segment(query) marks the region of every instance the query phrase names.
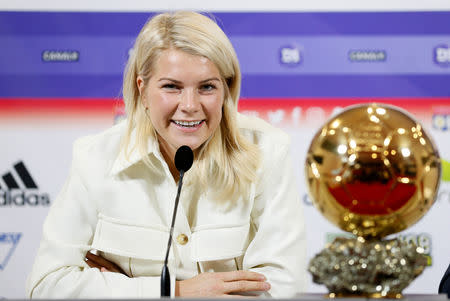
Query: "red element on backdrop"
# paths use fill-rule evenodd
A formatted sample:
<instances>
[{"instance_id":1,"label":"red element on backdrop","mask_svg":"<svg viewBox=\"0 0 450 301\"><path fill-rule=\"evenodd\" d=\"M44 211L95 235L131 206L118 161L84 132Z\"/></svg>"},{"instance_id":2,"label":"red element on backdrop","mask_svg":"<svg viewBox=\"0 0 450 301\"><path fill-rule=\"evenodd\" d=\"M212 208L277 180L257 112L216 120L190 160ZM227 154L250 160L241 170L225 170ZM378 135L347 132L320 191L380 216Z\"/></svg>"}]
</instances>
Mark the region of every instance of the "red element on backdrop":
<instances>
[{"instance_id":1,"label":"red element on backdrop","mask_svg":"<svg viewBox=\"0 0 450 301\"><path fill-rule=\"evenodd\" d=\"M410 112L423 121L428 121L435 112L450 112L450 98L441 98L431 97L429 98L244 98L240 99L238 109L245 114L257 116L276 126L285 126L295 128L302 126L316 126L313 124L323 122L332 114L338 112L347 106L362 103L374 102L391 104L402 108ZM124 105L122 99L118 98L0 98L0 114L2 118L28 117L48 118L65 116L63 117L81 118L87 116L111 116L111 121L124 114Z\"/></svg>"}]
</instances>

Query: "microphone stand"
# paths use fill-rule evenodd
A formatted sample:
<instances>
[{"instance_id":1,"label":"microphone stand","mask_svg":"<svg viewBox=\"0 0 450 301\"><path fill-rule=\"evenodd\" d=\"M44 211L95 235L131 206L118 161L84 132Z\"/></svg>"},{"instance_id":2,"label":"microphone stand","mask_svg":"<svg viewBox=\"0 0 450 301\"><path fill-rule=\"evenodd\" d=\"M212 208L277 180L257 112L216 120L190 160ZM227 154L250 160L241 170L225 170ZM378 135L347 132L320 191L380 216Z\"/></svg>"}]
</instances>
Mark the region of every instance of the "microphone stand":
<instances>
[{"instance_id":1,"label":"microphone stand","mask_svg":"<svg viewBox=\"0 0 450 301\"><path fill-rule=\"evenodd\" d=\"M170 232L167 248L165 259L161 275L161 297L170 297L171 289L170 279L170 275L168 267L168 260L170 248L171 246L174 227L179 200L182 184L184 174L184 170L180 170L180 176L176 198L174 207Z\"/></svg>"}]
</instances>

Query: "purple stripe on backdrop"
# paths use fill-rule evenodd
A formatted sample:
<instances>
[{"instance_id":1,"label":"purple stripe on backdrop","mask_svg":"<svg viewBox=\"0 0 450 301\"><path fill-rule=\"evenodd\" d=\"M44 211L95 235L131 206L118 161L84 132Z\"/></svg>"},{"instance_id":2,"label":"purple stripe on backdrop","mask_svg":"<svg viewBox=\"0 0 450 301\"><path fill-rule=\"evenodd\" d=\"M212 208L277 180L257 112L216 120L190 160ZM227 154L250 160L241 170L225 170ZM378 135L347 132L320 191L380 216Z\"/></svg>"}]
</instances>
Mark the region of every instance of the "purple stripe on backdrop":
<instances>
[{"instance_id":1,"label":"purple stripe on backdrop","mask_svg":"<svg viewBox=\"0 0 450 301\"><path fill-rule=\"evenodd\" d=\"M272 36L268 37L258 36L235 36L231 38L241 63L242 73L247 74L278 74L282 75L297 74L407 74L450 73L450 35L442 36L327 36ZM128 53L133 43L133 37L114 37L70 36L29 35L25 36L0 36L0 44L9 46L0 50L0 74L52 74L115 75L123 72ZM46 62L44 53L52 50L65 51L68 58L75 50L76 60L67 62ZM357 51L362 58L371 56L376 60L362 61L350 60L350 51ZM437 64L435 47L442 45L443 63ZM281 49L290 51L282 62ZM292 63L292 59L298 59L298 64ZM381 59L377 59L375 55L382 55Z\"/></svg>"},{"instance_id":2,"label":"purple stripe on backdrop","mask_svg":"<svg viewBox=\"0 0 450 301\"><path fill-rule=\"evenodd\" d=\"M129 37L77 36L46 35L42 36L31 35L23 36L0 36L0 45L8 45L7 48L0 49L0 74L47 74L62 75L66 74L79 75L119 75L123 73L128 57L128 53L133 45L133 38ZM50 61L51 50L55 56L55 51L60 53L60 58L65 51L66 59L70 59L70 54L76 52L75 60L70 61ZM47 51L47 57L44 55Z\"/></svg>"},{"instance_id":3,"label":"purple stripe on backdrop","mask_svg":"<svg viewBox=\"0 0 450 301\"><path fill-rule=\"evenodd\" d=\"M288 98L295 97L450 97L450 75L413 75L403 76L381 75L294 75L290 76L270 75L244 75L241 97L284 97ZM43 75L27 76L12 75L10 76L0 76L0 97L66 97L70 98L77 97L85 98L100 97L114 98L120 95L122 76L99 76Z\"/></svg>"},{"instance_id":4,"label":"purple stripe on backdrop","mask_svg":"<svg viewBox=\"0 0 450 301\"><path fill-rule=\"evenodd\" d=\"M244 97L446 97L450 96L450 75L441 76L437 75L412 75L404 76L382 75L316 75L304 76L300 75L292 76L244 76L241 94Z\"/></svg>"},{"instance_id":5,"label":"purple stripe on backdrop","mask_svg":"<svg viewBox=\"0 0 450 301\"><path fill-rule=\"evenodd\" d=\"M280 36L272 37L236 36L231 38L241 63L242 72L249 74L336 74L425 74L434 73L439 74L443 73L450 74L450 35L442 36L342 36ZM437 63L435 50L438 45L442 53L441 63ZM280 54L282 50L287 50L285 57ZM298 61L297 66L294 61Z\"/></svg>"},{"instance_id":6,"label":"purple stripe on backdrop","mask_svg":"<svg viewBox=\"0 0 450 301\"><path fill-rule=\"evenodd\" d=\"M6 97L10 98L19 97L34 97L38 98L42 97L71 98L77 97L84 98L115 98L121 95L122 75L108 76L103 75L101 76L92 75L94 76L54 75L0 75L0 97Z\"/></svg>"},{"instance_id":7,"label":"purple stripe on backdrop","mask_svg":"<svg viewBox=\"0 0 450 301\"><path fill-rule=\"evenodd\" d=\"M320 34L333 35L356 35L361 34L368 35L377 34L389 35L446 34L450 33L450 12L332 12L312 13L308 12L288 13L272 13L213 13L218 22L228 35L240 35L244 34L255 35L316 35ZM128 13L124 12L116 13L86 12L0 12L0 34L6 35L37 34L85 34L93 36L124 35L136 35L151 13Z\"/></svg>"},{"instance_id":8,"label":"purple stripe on backdrop","mask_svg":"<svg viewBox=\"0 0 450 301\"><path fill-rule=\"evenodd\" d=\"M404 64L402 68L413 68L396 70L384 67L391 64L394 52L389 49L380 49L377 43L369 45L371 50L386 50L387 57L386 61L355 64L345 61L352 74L345 74L344 61L337 61L332 58L334 68L341 72L325 72L318 67L311 67L308 74L302 72L312 60L307 61L309 48L304 48L301 65L281 66L277 57L280 46L291 46L292 39L279 45L275 43L261 49L273 51L270 61L265 55L247 56L253 53L244 40L235 44L242 63L244 76L242 96L248 97L408 97L449 96L450 68L445 64L437 65L432 62L432 52L428 49L442 42L444 49L448 55L450 30L450 12L421 12L359 13L219 13L215 15L233 41L241 38L260 39L269 36L273 39L288 37L311 39L317 38L354 39L360 42L378 38L382 35L409 39L424 48L410 50L406 46L403 57L400 49L397 55L404 61L416 50L422 53L419 59L420 66ZM120 90L123 69L128 49L134 37L149 15L145 13L0 12L0 41L9 47L0 48L0 80L0 97L116 97ZM67 50L69 56L75 54L77 59L73 62L44 62L43 49L50 50ZM331 48L321 46L319 50L314 52L314 63L326 63L323 51ZM426 46L421 42L439 35L446 38ZM110 45L107 52L102 52L109 39L120 40L119 44ZM40 43L36 53L29 53L37 44L31 43L33 35ZM276 64L266 70L261 70L261 61ZM347 55L347 46L340 45L341 54ZM367 74L379 70L387 75ZM435 72L435 75L424 75L428 72ZM251 61L256 58L257 63Z\"/></svg>"}]
</instances>

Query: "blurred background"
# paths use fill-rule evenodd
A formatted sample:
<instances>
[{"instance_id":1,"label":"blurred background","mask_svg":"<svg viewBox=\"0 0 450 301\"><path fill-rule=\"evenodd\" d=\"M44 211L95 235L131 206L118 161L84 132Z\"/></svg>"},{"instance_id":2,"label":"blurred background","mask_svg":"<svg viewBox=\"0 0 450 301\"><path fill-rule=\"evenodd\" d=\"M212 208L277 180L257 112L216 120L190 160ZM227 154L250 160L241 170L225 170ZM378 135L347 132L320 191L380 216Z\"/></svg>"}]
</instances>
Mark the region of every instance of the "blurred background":
<instances>
[{"instance_id":1,"label":"blurred background","mask_svg":"<svg viewBox=\"0 0 450 301\"><path fill-rule=\"evenodd\" d=\"M292 148L299 189L304 205L307 230L308 260L342 232L326 220L313 206L307 194L304 176L305 155L312 137L328 118L348 105L367 102L389 103L405 109L418 119L434 140L442 158L443 172L437 200L427 215L412 227L394 236L423 247L428 258L428 268L403 293L436 294L439 281L450 261L450 242L447 237L450 226L450 52L450 2L446 1L309 1L244 1L232 0L215 3L208 1L98 1L32 1L0 1L0 298L23 298L26 278L31 268L40 240L43 220L69 172L73 141L78 137L100 132L124 117L121 95L122 74L133 43L141 27L152 14L166 10L189 9L211 13L233 43L240 61L243 79L239 110L245 114L258 116L288 132L292 138ZM326 292L325 287L314 285L309 275L308 292Z\"/></svg>"}]
</instances>

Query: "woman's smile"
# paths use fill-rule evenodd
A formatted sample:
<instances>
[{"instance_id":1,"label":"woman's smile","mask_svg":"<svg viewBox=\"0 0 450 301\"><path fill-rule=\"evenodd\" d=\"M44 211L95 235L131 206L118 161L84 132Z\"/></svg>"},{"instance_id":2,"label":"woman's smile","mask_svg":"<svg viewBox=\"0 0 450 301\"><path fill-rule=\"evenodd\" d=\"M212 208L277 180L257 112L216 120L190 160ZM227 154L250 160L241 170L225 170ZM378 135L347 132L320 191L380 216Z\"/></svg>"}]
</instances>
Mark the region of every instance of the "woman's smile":
<instances>
[{"instance_id":1,"label":"woman's smile","mask_svg":"<svg viewBox=\"0 0 450 301\"><path fill-rule=\"evenodd\" d=\"M189 121L175 120L170 121L180 130L187 133L191 133L196 131L204 124L205 120Z\"/></svg>"}]
</instances>

